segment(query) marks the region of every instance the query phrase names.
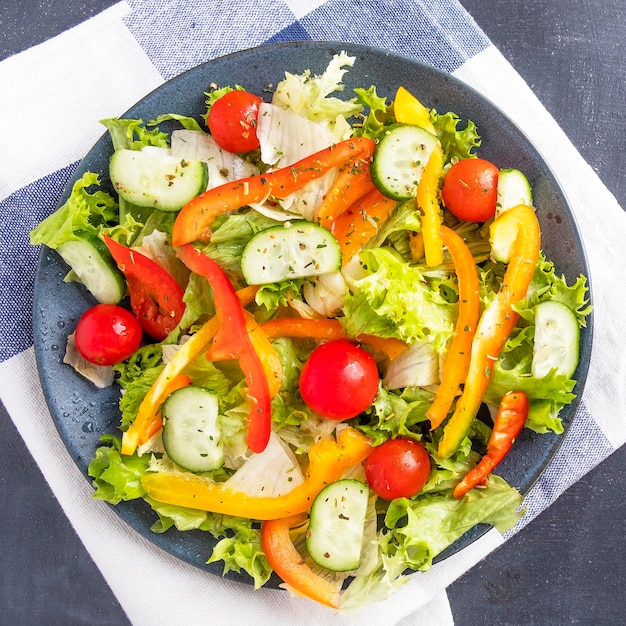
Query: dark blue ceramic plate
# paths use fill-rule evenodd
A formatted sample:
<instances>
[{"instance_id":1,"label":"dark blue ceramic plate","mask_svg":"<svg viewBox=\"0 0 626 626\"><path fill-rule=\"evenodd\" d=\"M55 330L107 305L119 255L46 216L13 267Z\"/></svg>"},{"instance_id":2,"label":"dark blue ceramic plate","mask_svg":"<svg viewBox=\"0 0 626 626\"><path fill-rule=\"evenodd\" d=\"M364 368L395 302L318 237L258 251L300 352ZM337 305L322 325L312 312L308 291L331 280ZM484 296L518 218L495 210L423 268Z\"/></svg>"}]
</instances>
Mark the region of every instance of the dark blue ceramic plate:
<instances>
[{"instance_id":1,"label":"dark blue ceramic plate","mask_svg":"<svg viewBox=\"0 0 626 626\"><path fill-rule=\"evenodd\" d=\"M260 95L284 77L284 72L299 73L308 68L316 75L324 70L333 54L344 50L356 57L355 65L346 75L345 97L351 97L353 88L376 85L378 94L391 98L400 84L417 94L424 103L440 112L455 111L462 120L471 119L476 123L482 138L481 155L503 167L515 167L526 173L532 186L543 233L543 250L570 282L582 274L589 275L581 239L565 196L550 170L537 151L515 125L480 95L449 75L409 59L372 48L342 43L296 42L255 48L207 62L173 79L144 98L123 116L148 120L169 112L198 117L205 111L205 93L212 82L220 86L239 84ZM118 433L118 388L98 390L61 362L67 335L73 330L79 317L94 301L81 286L62 282L67 268L55 253L45 250L42 254L35 287L34 338L37 361L45 395L58 430L72 457L87 479L87 467L103 433ZM199 532L154 534L149 530L156 517L142 501L119 504L115 509L132 528L168 552L197 566L221 576L221 564L206 565L215 540L207 533ZM523 492L527 492L542 473L559 447L563 436L547 435L538 436L526 431L498 473ZM103 136L80 164L61 201L65 201L75 180L86 171L97 172L108 185L108 160L113 149L107 136ZM576 375L578 382L575 392L580 396L587 372L591 346L591 325L582 334L580 363ZM480 525L464 536L438 558L444 558L467 546L488 529ZM561 413L567 429L576 410L576 402ZM228 573L229 577L248 583L252 580L246 575ZM277 586L275 577L269 584Z\"/></svg>"}]
</instances>

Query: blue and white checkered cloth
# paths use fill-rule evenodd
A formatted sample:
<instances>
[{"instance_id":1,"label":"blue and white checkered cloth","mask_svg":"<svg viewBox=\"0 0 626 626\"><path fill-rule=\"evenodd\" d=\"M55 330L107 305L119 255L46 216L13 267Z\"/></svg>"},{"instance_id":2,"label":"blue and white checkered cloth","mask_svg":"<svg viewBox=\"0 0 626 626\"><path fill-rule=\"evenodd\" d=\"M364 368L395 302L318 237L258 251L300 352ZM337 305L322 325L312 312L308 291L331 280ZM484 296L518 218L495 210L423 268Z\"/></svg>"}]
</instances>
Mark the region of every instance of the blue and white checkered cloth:
<instances>
[{"instance_id":1,"label":"blue and white checkered cloth","mask_svg":"<svg viewBox=\"0 0 626 626\"><path fill-rule=\"evenodd\" d=\"M168 555L129 529L107 505L93 500L91 487L72 462L53 424L41 392L32 345L33 286L39 251L28 244L29 230L55 209L58 198L81 158L102 134L100 119L118 115L163 82L206 60L261 44L293 40L335 40L372 45L430 63L472 85L508 114L525 132L551 166L568 196L584 239L594 292L594 344L587 384L576 417L554 461L525 500L530 512L513 534L548 506L567 488L626 441L626 360L622 352L626 290L616 288L626 263L626 215L527 86L456 0L425 2L418 0L238 0L229 4L221 0L127 0L40 45L0 62L0 118L6 121L0 141L0 287L0 393L7 410L71 522L133 624L182 623L362 624L448 624L453 622L444 589L507 538L492 530L460 553L415 576L391 600L367 608L361 616L347 618L275 590L251 591L249 587L205 573Z\"/></svg>"}]
</instances>

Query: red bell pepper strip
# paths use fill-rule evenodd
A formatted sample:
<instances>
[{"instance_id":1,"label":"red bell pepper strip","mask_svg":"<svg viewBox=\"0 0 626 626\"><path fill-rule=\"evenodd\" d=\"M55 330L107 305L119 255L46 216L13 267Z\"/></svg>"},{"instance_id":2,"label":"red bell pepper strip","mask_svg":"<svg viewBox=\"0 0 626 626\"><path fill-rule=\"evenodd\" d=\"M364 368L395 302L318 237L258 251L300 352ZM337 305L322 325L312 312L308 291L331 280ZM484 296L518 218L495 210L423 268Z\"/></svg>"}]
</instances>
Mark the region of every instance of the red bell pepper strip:
<instances>
[{"instance_id":1,"label":"red bell pepper strip","mask_svg":"<svg viewBox=\"0 0 626 626\"><path fill-rule=\"evenodd\" d=\"M341 165L354 156L361 155L366 159L372 156L375 144L373 140L365 137L356 137L341 142L307 157L289 166L267 173L224 184L200 194L183 207L176 218L172 232L172 242L175 247L210 236L210 227L216 216L253 203L263 202L268 198L282 198L299 189L312 180L319 178L334 167Z\"/></svg>"},{"instance_id":2,"label":"red bell pepper strip","mask_svg":"<svg viewBox=\"0 0 626 626\"><path fill-rule=\"evenodd\" d=\"M309 511L316 496L326 485L339 479L347 468L352 467L364 461L372 450L370 439L351 427L346 427L339 435L337 441L323 440L313 445L309 451L309 464L304 482L284 495L271 497L255 496L227 488L224 483L217 483L208 478L196 474L177 472L168 473L162 472L146 474L140 481L149 496L160 502L222 514L249 518L263 521L282 518Z\"/></svg>"},{"instance_id":3,"label":"red bell pepper strip","mask_svg":"<svg viewBox=\"0 0 626 626\"><path fill-rule=\"evenodd\" d=\"M295 591L315 601L332 608L339 608L340 590L329 581L319 576L305 563L293 544L289 533L290 529L303 524L306 520L306 515L299 514L286 518L262 522L261 531L261 544L269 564L280 578Z\"/></svg>"},{"instance_id":4,"label":"red bell pepper strip","mask_svg":"<svg viewBox=\"0 0 626 626\"><path fill-rule=\"evenodd\" d=\"M503 460L522 431L527 420L529 409L529 402L525 393L517 391L505 394L501 400L490 438L487 445L487 451L475 468L471 470L455 488L453 494L455 498L460 498L476 486L484 484L488 476Z\"/></svg>"},{"instance_id":5,"label":"red bell pepper strip","mask_svg":"<svg viewBox=\"0 0 626 626\"><path fill-rule=\"evenodd\" d=\"M217 263L188 243L176 249L178 256L190 270L206 278L212 288L217 315L220 321L220 325L207 356L213 360L238 360L247 381L249 398L252 404L248 419L247 445L254 452L263 452L268 442L271 429L271 400L268 382L262 363L252 343L246 327L245 315L236 291L227 276Z\"/></svg>"},{"instance_id":6,"label":"red bell pepper strip","mask_svg":"<svg viewBox=\"0 0 626 626\"><path fill-rule=\"evenodd\" d=\"M459 291L458 305L459 309L454 338L446 359L440 384L433 401L426 414L431 423L431 429L437 428L444 420L467 374L470 361L472 343L479 317L480 303L480 291L477 267L471 252L460 236L446 226L441 226L443 242L452 257L458 279Z\"/></svg>"},{"instance_id":7,"label":"red bell pepper strip","mask_svg":"<svg viewBox=\"0 0 626 626\"><path fill-rule=\"evenodd\" d=\"M473 340L469 368L463 391L452 415L444 428L444 432L438 447L438 457L445 458L451 456L458 448L467 434L481 404L492 373L493 367L505 343L516 324L519 316L513 309L513 305L525 297L537 264L540 250L540 227L533 209L524 205L519 205L502 213L492 224L492 231L516 229L517 233L513 242L509 262L501 288L482 314Z\"/></svg>"},{"instance_id":8,"label":"red bell pepper strip","mask_svg":"<svg viewBox=\"0 0 626 626\"><path fill-rule=\"evenodd\" d=\"M185 310L186 305L183 300L184 291L167 271L157 263L148 257L117 242L104 234L103 239L119 268L125 276L129 290L131 308L141 324L144 331L154 339L161 342L178 324Z\"/></svg>"}]
</instances>

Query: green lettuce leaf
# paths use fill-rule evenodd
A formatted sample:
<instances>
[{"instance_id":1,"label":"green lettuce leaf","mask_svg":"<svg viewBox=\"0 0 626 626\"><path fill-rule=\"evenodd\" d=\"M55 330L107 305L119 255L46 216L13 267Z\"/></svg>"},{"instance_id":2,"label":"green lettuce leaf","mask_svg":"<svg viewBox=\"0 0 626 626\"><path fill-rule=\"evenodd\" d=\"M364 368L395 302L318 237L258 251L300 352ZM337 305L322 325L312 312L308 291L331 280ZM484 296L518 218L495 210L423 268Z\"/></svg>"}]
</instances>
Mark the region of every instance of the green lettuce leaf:
<instances>
[{"instance_id":1,"label":"green lettuce leaf","mask_svg":"<svg viewBox=\"0 0 626 626\"><path fill-rule=\"evenodd\" d=\"M363 251L360 255L361 272L349 278L350 293L346 298L342 322L349 336L356 336L361 333L374 334L383 337L395 337L410 343L420 340L428 339L436 350L442 349L454 332L457 304L447 300L438 288L433 288L432 283L417 267L407 263L392 248L378 248Z\"/></svg>"},{"instance_id":2,"label":"green lettuce leaf","mask_svg":"<svg viewBox=\"0 0 626 626\"><path fill-rule=\"evenodd\" d=\"M140 150L144 147L149 146L153 146L169 148L169 135L157 128L149 129L144 125L142 120L134 119L107 118L100 121L108 130L113 144L114 150L126 149L135 150Z\"/></svg>"},{"instance_id":3,"label":"green lettuce leaf","mask_svg":"<svg viewBox=\"0 0 626 626\"><path fill-rule=\"evenodd\" d=\"M378 96L376 88L373 84L368 89L356 88L354 90L357 95L357 102L365 107L367 112L362 123L355 128L355 135L368 137L376 140L385 128L395 123L395 119L393 115L393 107L388 106L385 98Z\"/></svg>"},{"instance_id":4,"label":"green lettuce leaf","mask_svg":"<svg viewBox=\"0 0 626 626\"><path fill-rule=\"evenodd\" d=\"M481 145L481 140L474 122L470 120L467 121L464 127L460 127L461 121L458 115L452 112L442 114L438 114L435 110L431 110L431 118L437 134L440 140L445 157L445 162L448 163L457 159L459 160L476 156L472 151Z\"/></svg>"},{"instance_id":5,"label":"green lettuce leaf","mask_svg":"<svg viewBox=\"0 0 626 626\"><path fill-rule=\"evenodd\" d=\"M100 181L98 175L87 171L83 176L74 183L70 196L66 202L53 213L41 222L30 232L30 243L34 245L43 244L54 249L69 241L77 240L77 232L84 231L97 236L106 227L117 223L118 215L118 206L114 199L107 193L99 189Z\"/></svg>"}]
</instances>

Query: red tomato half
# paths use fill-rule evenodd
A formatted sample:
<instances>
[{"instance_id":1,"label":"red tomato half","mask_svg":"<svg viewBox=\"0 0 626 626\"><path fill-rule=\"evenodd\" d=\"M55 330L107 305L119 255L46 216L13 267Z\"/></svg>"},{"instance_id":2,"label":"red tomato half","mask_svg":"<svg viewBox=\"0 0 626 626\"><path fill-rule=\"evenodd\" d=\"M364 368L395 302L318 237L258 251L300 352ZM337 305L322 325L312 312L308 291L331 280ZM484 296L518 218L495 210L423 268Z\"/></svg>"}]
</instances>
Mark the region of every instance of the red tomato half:
<instances>
[{"instance_id":1,"label":"red tomato half","mask_svg":"<svg viewBox=\"0 0 626 626\"><path fill-rule=\"evenodd\" d=\"M256 133L259 105L263 102L260 97L242 90L233 90L216 100L210 108L207 120L208 126L212 136L221 148L233 153L239 153L251 151L259 147L259 141Z\"/></svg>"},{"instance_id":2,"label":"red tomato half","mask_svg":"<svg viewBox=\"0 0 626 626\"><path fill-rule=\"evenodd\" d=\"M410 498L419 492L425 485L429 477L431 469L429 454L419 442L406 438L399 438L387 441L374 449L365 461L365 472L367 481L373 491L380 497L388 501L402 497Z\"/></svg>"},{"instance_id":3,"label":"red tomato half","mask_svg":"<svg viewBox=\"0 0 626 626\"><path fill-rule=\"evenodd\" d=\"M442 198L445 205L453 215L462 220L473 222L483 222L494 216L496 210L499 169L488 161L478 158L469 158L459 161L450 167L444 179L442 189Z\"/></svg>"},{"instance_id":4,"label":"red tomato half","mask_svg":"<svg viewBox=\"0 0 626 626\"><path fill-rule=\"evenodd\" d=\"M322 344L313 351L302 370L300 378L300 392L305 403L321 416L339 421L355 417L369 407L377 394L379 378L376 362L370 354L347 340L339 339Z\"/></svg>"},{"instance_id":5,"label":"red tomato half","mask_svg":"<svg viewBox=\"0 0 626 626\"><path fill-rule=\"evenodd\" d=\"M75 341L77 350L87 361L101 366L113 365L130 357L140 346L142 339L142 328L136 317L129 311L119 306L111 304L98 304L86 311L79 320L75 332Z\"/></svg>"}]
</instances>

